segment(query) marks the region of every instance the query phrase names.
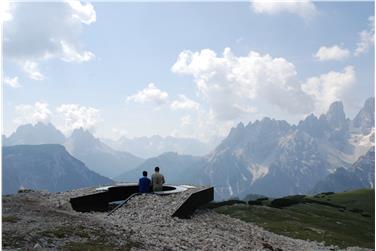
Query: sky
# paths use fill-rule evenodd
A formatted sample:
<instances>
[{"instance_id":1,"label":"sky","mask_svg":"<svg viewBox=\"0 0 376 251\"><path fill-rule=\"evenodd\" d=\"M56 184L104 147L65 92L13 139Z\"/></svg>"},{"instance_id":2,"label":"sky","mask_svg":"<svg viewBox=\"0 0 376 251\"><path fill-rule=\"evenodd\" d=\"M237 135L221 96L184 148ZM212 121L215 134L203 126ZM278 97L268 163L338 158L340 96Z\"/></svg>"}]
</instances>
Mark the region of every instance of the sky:
<instances>
[{"instance_id":1,"label":"sky","mask_svg":"<svg viewBox=\"0 0 376 251\"><path fill-rule=\"evenodd\" d=\"M82 127L91 131L98 137L116 139L122 136L133 137L157 135L195 138L205 141L226 136L231 128L241 122L245 124L266 117L285 120L294 124L312 113L319 115L326 112L331 103L338 100L343 102L347 116L353 118L368 97L374 96L374 2L317 2L305 1L284 3L265 1L243 2L190 2L183 3L165 2L140 3L130 2L81 2L77 0L68 0L60 3L43 2L23 3L3 1L0 15L2 24L3 60L2 94L3 100L3 134L10 135L19 125L27 123L50 122L67 135L77 128Z\"/></svg>"}]
</instances>

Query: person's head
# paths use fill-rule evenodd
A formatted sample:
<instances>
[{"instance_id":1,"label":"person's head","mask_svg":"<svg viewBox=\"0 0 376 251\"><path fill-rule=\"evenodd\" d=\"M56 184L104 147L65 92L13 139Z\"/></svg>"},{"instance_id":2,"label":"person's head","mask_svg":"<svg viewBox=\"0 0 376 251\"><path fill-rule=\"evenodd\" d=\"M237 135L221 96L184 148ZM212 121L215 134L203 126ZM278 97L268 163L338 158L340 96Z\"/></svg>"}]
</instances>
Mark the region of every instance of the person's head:
<instances>
[{"instance_id":1,"label":"person's head","mask_svg":"<svg viewBox=\"0 0 376 251\"><path fill-rule=\"evenodd\" d=\"M156 168L155 166L155 172L159 172L160 170L161 169L157 166Z\"/></svg>"},{"instance_id":2,"label":"person's head","mask_svg":"<svg viewBox=\"0 0 376 251\"><path fill-rule=\"evenodd\" d=\"M143 176L146 177L147 177L147 171L143 171Z\"/></svg>"}]
</instances>

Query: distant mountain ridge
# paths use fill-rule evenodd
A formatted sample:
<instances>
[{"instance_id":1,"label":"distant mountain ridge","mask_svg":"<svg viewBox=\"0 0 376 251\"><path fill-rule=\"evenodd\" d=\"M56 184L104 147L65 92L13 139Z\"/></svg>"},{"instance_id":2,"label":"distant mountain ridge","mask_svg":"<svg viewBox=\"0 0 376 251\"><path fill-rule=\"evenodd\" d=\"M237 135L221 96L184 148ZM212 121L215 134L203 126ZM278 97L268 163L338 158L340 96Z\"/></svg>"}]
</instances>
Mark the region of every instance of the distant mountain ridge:
<instances>
[{"instance_id":1,"label":"distant mountain ridge","mask_svg":"<svg viewBox=\"0 0 376 251\"><path fill-rule=\"evenodd\" d=\"M8 138L3 135L3 145L7 146L14 145L27 145L50 144L63 144L65 140L65 136L50 123L45 123L39 122L35 125L31 124L27 124L19 126L14 133L11 134Z\"/></svg>"},{"instance_id":2,"label":"distant mountain ridge","mask_svg":"<svg viewBox=\"0 0 376 251\"><path fill-rule=\"evenodd\" d=\"M46 144L44 145L20 145L5 147L2 148L2 188L3 194L15 193L22 187L30 189L45 189L51 192L59 192L77 188L113 184L112 180L102 176L90 170L80 161L70 155L63 146L55 144Z\"/></svg>"},{"instance_id":3,"label":"distant mountain ridge","mask_svg":"<svg viewBox=\"0 0 376 251\"><path fill-rule=\"evenodd\" d=\"M70 137L66 138L63 134L50 123L42 123L40 122L34 125L28 124L19 126L15 132L8 138L3 136L3 146L22 145L57 144L64 145L71 154L78 159L84 162L88 168L98 173L107 177L114 177L141 164L142 159L126 152L117 151L106 145L98 139L93 136L90 132L81 128L73 131Z\"/></svg>"},{"instance_id":4,"label":"distant mountain ridge","mask_svg":"<svg viewBox=\"0 0 376 251\"><path fill-rule=\"evenodd\" d=\"M129 153L117 151L108 146L92 135L89 131L77 128L65 142L64 145L71 154L82 161L95 172L108 177L113 178L128 170L130 170L136 167L144 161L144 160Z\"/></svg>"},{"instance_id":5,"label":"distant mountain ridge","mask_svg":"<svg viewBox=\"0 0 376 251\"><path fill-rule=\"evenodd\" d=\"M150 158L155 157L167 152L175 152L179 154L185 155L202 156L207 154L213 149L209 143L204 143L196 139L190 138L180 138L168 136L166 137L162 137L158 135L155 135L150 137L139 137L131 139L126 137L122 137L115 141L113 140L103 139L104 142L116 150L129 152L137 156L145 158Z\"/></svg>"}]
</instances>

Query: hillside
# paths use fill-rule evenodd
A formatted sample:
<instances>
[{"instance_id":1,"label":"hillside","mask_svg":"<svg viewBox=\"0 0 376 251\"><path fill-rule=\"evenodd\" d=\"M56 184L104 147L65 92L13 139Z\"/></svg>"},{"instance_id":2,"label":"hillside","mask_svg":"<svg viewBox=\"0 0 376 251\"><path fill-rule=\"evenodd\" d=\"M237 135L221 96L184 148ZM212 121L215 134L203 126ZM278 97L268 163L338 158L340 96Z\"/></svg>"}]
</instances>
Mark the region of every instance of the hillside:
<instances>
[{"instance_id":1,"label":"hillside","mask_svg":"<svg viewBox=\"0 0 376 251\"><path fill-rule=\"evenodd\" d=\"M29 189L45 189L54 192L59 192L82 187L103 185L113 183L113 181L90 170L80 161L76 159L67 152L62 145L46 144L44 145L21 145L6 147L2 147L2 190L3 194L15 193L22 187Z\"/></svg>"},{"instance_id":2,"label":"hillside","mask_svg":"<svg viewBox=\"0 0 376 251\"><path fill-rule=\"evenodd\" d=\"M260 204L258 205L237 204L217 207L214 211L248 222L252 222L272 232L294 238L322 241L328 244L335 245L342 247L357 246L369 248L374 248L374 234L375 210L374 206L375 200L375 191L370 189L365 189L347 192L331 194L320 194L313 196L293 196L272 200L273 199L254 201L248 204Z\"/></svg>"}]
</instances>

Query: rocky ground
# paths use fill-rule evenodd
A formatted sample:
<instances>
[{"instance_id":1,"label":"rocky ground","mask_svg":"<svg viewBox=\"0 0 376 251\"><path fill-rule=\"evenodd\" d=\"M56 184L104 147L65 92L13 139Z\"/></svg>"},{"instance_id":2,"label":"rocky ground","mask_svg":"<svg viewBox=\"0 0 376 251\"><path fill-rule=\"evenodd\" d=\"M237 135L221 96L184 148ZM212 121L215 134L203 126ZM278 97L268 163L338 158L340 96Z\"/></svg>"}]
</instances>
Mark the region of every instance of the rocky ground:
<instances>
[{"instance_id":1,"label":"rocky ground","mask_svg":"<svg viewBox=\"0 0 376 251\"><path fill-rule=\"evenodd\" d=\"M339 250L335 247L327 247L320 243L293 239L271 233L253 224L244 222L209 210L197 210L191 219L180 219L171 216L176 209L196 189L190 189L181 193L164 196L152 194L141 195L130 199L128 203L109 216L105 213L80 213L70 209L69 198L93 192L95 189L80 189L61 193L49 193L41 191L35 191L8 196L3 196L2 229L2 244L3 250L167 250L289 250ZM358 248L350 248L347 250L365 250Z\"/></svg>"}]
</instances>

